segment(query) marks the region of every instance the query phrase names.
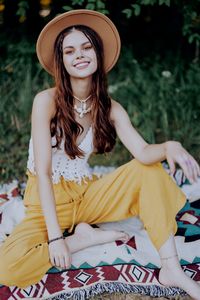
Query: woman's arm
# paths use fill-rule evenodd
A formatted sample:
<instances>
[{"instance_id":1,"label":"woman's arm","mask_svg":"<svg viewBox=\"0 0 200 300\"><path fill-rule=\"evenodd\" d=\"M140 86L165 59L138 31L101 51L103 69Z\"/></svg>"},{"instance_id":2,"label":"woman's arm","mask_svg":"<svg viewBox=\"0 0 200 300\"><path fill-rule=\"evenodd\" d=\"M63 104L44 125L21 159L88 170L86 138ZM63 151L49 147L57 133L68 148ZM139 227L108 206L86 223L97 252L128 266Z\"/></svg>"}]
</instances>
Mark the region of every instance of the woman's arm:
<instances>
[{"instance_id":1,"label":"woman's arm","mask_svg":"<svg viewBox=\"0 0 200 300\"><path fill-rule=\"evenodd\" d=\"M33 147L35 164L38 187L39 195L41 204L43 211L47 229L48 236L49 240L62 236L62 232L59 224L56 212L56 208L53 189L52 180L52 159L51 155L52 151L51 145L50 122L55 113L55 109L53 97L53 90L51 89L42 92L37 95L34 100L32 112L32 131ZM70 256L67 247L63 239L50 243L49 246L50 258L52 265L63 267L69 266L70 262Z\"/></svg>"},{"instance_id":2,"label":"woman's arm","mask_svg":"<svg viewBox=\"0 0 200 300\"><path fill-rule=\"evenodd\" d=\"M172 141L168 141L164 143L158 144L148 144L135 129L132 125L129 117L127 113L121 105L117 101L112 100L111 119L113 120L117 134L119 138L125 146L135 158L144 164L151 164L162 161L165 159L168 161L171 173L174 173L175 169L175 164L178 163L183 170L186 176L191 182L195 181L200 174L200 167L194 159L182 146L179 142Z\"/></svg>"},{"instance_id":3,"label":"woman's arm","mask_svg":"<svg viewBox=\"0 0 200 300\"><path fill-rule=\"evenodd\" d=\"M54 114L55 109L53 103L52 99L50 97L50 92L45 91L38 94L35 98L33 103L32 116L32 132L33 146L35 165L37 179L40 199L44 214L47 227L48 235L49 239L51 239L59 236L62 234L58 221L56 213L54 196L53 191L51 180L51 143L50 126L50 122Z\"/></svg>"}]
</instances>

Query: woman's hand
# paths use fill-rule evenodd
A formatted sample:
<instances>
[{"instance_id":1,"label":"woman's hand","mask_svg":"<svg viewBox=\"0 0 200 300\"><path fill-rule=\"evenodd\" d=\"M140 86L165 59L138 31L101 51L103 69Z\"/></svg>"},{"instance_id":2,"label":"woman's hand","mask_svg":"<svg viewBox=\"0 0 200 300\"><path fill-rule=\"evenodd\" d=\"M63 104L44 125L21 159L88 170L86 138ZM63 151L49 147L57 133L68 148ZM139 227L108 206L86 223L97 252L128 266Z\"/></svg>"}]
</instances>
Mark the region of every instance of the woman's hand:
<instances>
[{"instance_id":1,"label":"woman's hand","mask_svg":"<svg viewBox=\"0 0 200 300\"><path fill-rule=\"evenodd\" d=\"M177 162L181 168L182 168L185 175L191 183L194 183L200 175L200 167L196 161L182 146L179 142L171 141L169 141L165 143L165 148L166 158L169 165L171 175L172 174L174 174L176 168L175 166Z\"/></svg>"},{"instance_id":2,"label":"woman's hand","mask_svg":"<svg viewBox=\"0 0 200 300\"><path fill-rule=\"evenodd\" d=\"M61 239L53 242L49 244L49 248L50 260L52 265L60 268L65 269L69 268L71 265L71 255L66 243L65 240Z\"/></svg>"}]
</instances>

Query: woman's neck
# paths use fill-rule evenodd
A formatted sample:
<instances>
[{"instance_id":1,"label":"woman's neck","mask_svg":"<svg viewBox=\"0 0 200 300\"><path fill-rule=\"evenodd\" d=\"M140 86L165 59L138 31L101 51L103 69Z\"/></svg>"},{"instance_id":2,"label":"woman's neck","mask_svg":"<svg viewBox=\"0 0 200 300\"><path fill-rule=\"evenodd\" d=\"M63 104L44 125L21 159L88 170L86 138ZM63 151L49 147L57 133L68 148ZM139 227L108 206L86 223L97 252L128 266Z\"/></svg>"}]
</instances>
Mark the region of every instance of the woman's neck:
<instances>
[{"instance_id":1,"label":"woman's neck","mask_svg":"<svg viewBox=\"0 0 200 300\"><path fill-rule=\"evenodd\" d=\"M71 85L73 93L77 98L81 99L85 99L90 95L91 91L91 78L83 78L85 79L77 78L71 78Z\"/></svg>"}]
</instances>

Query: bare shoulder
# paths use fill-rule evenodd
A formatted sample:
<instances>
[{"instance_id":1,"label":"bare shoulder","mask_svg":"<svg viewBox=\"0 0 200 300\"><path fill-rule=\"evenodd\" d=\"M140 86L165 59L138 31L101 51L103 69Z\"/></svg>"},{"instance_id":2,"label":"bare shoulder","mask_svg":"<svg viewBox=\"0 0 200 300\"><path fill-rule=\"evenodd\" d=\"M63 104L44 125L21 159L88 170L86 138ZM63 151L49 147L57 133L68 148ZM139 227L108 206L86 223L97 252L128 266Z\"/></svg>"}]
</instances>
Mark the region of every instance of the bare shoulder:
<instances>
[{"instance_id":1,"label":"bare shoulder","mask_svg":"<svg viewBox=\"0 0 200 300\"><path fill-rule=\"evenodd\" d=\"M34 111L42 113L42 112L46 112L50 117L54 116L56 108L55 106L55 102L54 98L55 94L55 88L49 88L38 93L35 97L33 103L33 114L34 112Z\"/></svg>"},{"instance_id":2,"label":"bare shoulder","mask_svg":"<svg viewBox=\"0 0 200 300\"><path fill-rule=\"evenodd\" d=\"M121 118L126 115L127 115L126 111L120 103L115 100L111 99L111 120L115 122L116 121L120 119L118 118Z\"/></svg>"}]
</instances>

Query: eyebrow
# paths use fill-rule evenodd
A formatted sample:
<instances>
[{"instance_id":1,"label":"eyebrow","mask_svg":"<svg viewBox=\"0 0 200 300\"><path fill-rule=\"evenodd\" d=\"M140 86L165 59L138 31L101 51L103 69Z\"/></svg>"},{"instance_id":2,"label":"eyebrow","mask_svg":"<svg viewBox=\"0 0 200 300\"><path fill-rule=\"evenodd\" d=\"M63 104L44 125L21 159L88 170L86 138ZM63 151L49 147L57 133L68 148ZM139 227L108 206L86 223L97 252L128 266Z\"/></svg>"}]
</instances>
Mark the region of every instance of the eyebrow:
<instances>
[{"instance_id":1,"label":"eyebrow","mask_svg":"<svg viewBox=\"0 0 200 300\"><path fill-rule=\"evenodd\" d=\"M92 42L88 41L81 44L81 46L83 46L89 43L92 44L90 43ZM72 46L68 45L70 46L65 46L63 49L63 50L67 48L74 48L74 46Z\"/></svg>"}]
</instances>

